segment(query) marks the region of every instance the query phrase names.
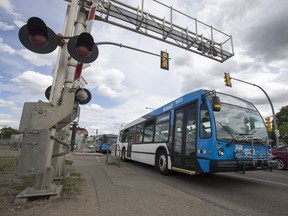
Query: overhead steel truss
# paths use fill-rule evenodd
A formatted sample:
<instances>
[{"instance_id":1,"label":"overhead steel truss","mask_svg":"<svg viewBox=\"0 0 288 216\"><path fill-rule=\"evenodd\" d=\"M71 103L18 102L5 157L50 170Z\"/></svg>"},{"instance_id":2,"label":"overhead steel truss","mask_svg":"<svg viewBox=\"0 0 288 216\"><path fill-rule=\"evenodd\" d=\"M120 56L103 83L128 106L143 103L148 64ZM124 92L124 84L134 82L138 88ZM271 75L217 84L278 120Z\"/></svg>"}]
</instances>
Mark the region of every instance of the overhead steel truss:
<instances>
[{"instance_id":1,"label":"overhead steel truss","mask_svg":"<svg viewBox=\"0 0 288 216\"><path fill-rule=\"evenodd\" d=\"M117 26L161 41L184 49L198 54L217 61L223 62L230 58L234 55L232 36L202 22L179 11L165 5L157 0L152 0L166 7L168 7L170 11L170 20L168 21L164 18L160 18L143 10L144 0L142 0L142 7L135 8L116 0L99 0L99 4L95 16L95 20L103 21ZM186 27L179 26L173 23L173 13L178 13L184 16L193 22L194 22L194 32ZM206 32L205 37L202 33L200 34L198 29L201 24L202 31ZM217 34L217 39L222 41L215 41L215 34Z\"/></svg>"}]
</instances>

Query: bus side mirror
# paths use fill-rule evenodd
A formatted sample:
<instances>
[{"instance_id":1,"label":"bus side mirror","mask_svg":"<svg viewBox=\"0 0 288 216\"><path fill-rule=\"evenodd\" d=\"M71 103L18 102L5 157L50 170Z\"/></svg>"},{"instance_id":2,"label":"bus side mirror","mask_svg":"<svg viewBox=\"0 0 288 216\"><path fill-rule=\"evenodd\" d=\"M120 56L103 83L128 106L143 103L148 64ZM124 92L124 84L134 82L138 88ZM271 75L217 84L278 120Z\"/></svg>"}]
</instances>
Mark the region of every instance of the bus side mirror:
<instances>
[{"instance_id":1,"label":"bus side mirror","mask_svg":"<svg viewBox=\"0 0 288 216\"><path fill-rule=\"evenodd\" d=\"M221 105L220 98L218 96L214 95L212 101L213 111L215 111L219 112L221 109Z\"/></svg>"}]
</instances>

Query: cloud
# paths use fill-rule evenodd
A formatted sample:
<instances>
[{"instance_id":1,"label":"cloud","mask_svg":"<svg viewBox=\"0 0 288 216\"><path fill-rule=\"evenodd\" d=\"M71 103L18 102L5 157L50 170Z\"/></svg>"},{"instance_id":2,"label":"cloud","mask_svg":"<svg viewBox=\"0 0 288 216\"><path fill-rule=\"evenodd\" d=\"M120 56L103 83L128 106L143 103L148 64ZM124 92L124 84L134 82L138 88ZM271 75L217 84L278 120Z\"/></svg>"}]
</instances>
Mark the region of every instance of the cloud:
<instances>
[{"instance_id":1,"label":"cloud","mask_svg":"<svg viewBox=\"0 0 288 216\"><path fill-rule=\"evenodd\" d=\"M248 42L248 49L246 53L251 56L253 56L262 61L267 63L276 60L287 59L288 55L287 48L288 50L288 25L287 21L288 17L287 11L288 3L287 1L278 1L272 4L267 4L260 10L255 10L254 21L249 25L245 35L244 35L243 39ZM262 12L265 11L265 13Z\"/></svg>"},{"instance_id":2,"label":"cloud","mask_svg":"<svg viewBox=\"0 0 288 216\"><path fill-rule=\"evenodd\" d=\"M22 93L26 93L30 94L35 95L39 94L41 92L42 95L44 91L45 91L47 87L51 85L53 79L51 76L42 74L37 72L31 71L26 71L24 72L16 77L17 78L12 79L12 82L17 85L17 87L21 92Z\"/></svg>"},{"instance_id":3,"label":"cloud","mask_svg":"<svg viewBox=\"0 0 288 216\"><path fill-rule=\"evenodd\" d=\"M4 31L7 31L15 29L15 26L14 25L10 25L1 21L0 22L0 29Z\"/></svg>"},{"instance_id":4,"label":"cloud","mask_svg":"<svg viewBox=\"0 0 288 216\"><path fill-rule=\"evenodd\" d=\"M36 66L51 65L53 65L55 62L57 55L57 51L51 52L53 53L45 54L46 55L34 53L30 51L27 49L22 49L17 51L17 54L23 57L23 58L31 63ZM56 50L58 50L57 48Z\"/></svg>"},{"instance_id":5,"label":"cloud","mask_svg":"<svg viewBox=\"0 0 288 216\"><path fill-rule=\"evenodd\" d=\"M84 70L82 75L86 78L85 79L89 80L89 87L94 88L96 88L102 85L110 86L118 89L121 88L123 88L123 84L122 83L125 78L125 76L120 70L116 69L102 69L96 68L93 66L91 66Z\"/></svg>"},{"instance_id":6,"label":"cloud","mask_svg":"<svg viewBox=\"0 0 288 216\"><path fill-rule=\"evenodd\" d=\"M9 55L14 55L16 52L16 50L11 47L7 44L3 43L3 38L0 37L0 51L6 53L11 54Z\"/></svg>"},{"instance_id":7,"label":"cloud","mask_svg":"<svg viewBox=\"0 0 288 216\"><path fill-rule=\"evenodd\" d=\"M6 12L14 16L19 16L19 15L16 11L16 9L14 5L12 4L10 0L1 0L0 3L0 8L2 8L6 10Z\"/></svg>"},{"instance_id":8,"label":"cloud","mask_svg":"<svg viewBox=\"0 0 288 216\"><path fill-rule=\"evenodd\" d=\"M16 104L12 101L6 101L0 98L0 107L11 107L15 105Z\"/></svg>"},{"instance_id":9,"label":"cloud","mask_svg":"<svg viewBox=\"0 0 288 216\"><path fill-rule=\"evenodd\" d=\"M92 104L94 103L90 104L89 104L85 106L85 109L95 111L100 111L104 110L104 108L97 104Z\"/></svg>"},{"instance_id":10,"label":"cloud","mask_svg":"<svg viewBox=\"0 0 288 216\"><path fill-rule=\"evenodd\" d=\"M82 75L88 82L88 87L93 89L94 88L96 89L98 93L104 96L106 96L110 98L119 99L127 98L128 97L136 94L140 91L136 90L132 92L122 83L125 81L125 75L120 70L116 69L98 69L93 66L91 66L87 68L87 69L83 71Z\"/></svg>"}]
</instances>

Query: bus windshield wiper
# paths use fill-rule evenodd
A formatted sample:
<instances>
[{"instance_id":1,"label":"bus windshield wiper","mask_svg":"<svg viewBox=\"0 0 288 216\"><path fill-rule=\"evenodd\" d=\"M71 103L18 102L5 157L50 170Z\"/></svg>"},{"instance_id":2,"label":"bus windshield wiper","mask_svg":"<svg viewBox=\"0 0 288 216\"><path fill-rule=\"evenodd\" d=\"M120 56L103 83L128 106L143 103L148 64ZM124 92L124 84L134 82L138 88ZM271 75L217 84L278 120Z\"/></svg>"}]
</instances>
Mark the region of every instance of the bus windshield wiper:
<instances>
[{"instance_id":1,"label":"bus windshield wiper","mask_svg":"<svg viewBox=\"0 0 288 216\"><path fill-rule=\"evenodd\" d=\"M219 122L219 124L230 134L228 135L232 135L231 136L234 140L234 137L232 133L227 127L227 126L222 124L222 122ZM230 128L230 127L229 126L229 128Z\"/></svg>"}]
</instances>

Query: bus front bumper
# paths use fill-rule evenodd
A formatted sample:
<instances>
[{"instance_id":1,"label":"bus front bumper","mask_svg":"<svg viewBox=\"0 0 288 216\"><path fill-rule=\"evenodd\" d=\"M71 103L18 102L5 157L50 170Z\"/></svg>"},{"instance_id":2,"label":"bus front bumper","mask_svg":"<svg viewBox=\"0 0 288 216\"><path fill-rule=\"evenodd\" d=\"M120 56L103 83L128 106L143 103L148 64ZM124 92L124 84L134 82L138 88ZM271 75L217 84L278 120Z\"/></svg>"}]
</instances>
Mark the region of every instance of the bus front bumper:
<instances>
[{"instance_id":1,"label":"bus front bumper","mask_svg":"<svg viewBox=\"0 0 288 216\"><path fill-rule=\"evenodd\" d=\"M269 169L271 171L276 168L278 164L277 161L271 160L265 160L261 160L214 160L210 161L210 172L237 172L241 171L241 172L245 173L245 171L256 170L267 170Z\"/></svg>"}]
</instances>

